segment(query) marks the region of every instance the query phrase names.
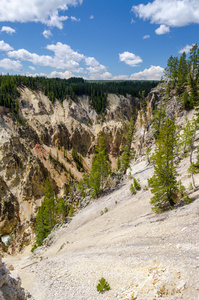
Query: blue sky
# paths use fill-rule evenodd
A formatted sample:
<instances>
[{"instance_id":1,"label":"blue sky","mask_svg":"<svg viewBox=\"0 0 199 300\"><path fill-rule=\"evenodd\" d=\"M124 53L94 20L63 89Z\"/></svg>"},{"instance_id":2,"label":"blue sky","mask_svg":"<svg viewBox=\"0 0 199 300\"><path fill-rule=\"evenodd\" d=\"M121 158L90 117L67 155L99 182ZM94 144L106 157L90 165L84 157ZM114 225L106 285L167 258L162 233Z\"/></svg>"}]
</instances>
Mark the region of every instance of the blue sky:
<instances>
[{"instance_id":1,"label":"blue sky","mask_svg":"<svg viewBox=\"0 0 199 300\"><path fill-rule=\"evenodd\" d=\"M170 55L178 56L184 51L188 54L192 45L198 43L199 21L199 0L150 0L103 0L1 0L0 11L0 73L7 74L40 75L50 77L68 78L74 76L83 77L87 79L102 79L106 80L127 79L160 79Z\"/></svg>"}]
</instances>

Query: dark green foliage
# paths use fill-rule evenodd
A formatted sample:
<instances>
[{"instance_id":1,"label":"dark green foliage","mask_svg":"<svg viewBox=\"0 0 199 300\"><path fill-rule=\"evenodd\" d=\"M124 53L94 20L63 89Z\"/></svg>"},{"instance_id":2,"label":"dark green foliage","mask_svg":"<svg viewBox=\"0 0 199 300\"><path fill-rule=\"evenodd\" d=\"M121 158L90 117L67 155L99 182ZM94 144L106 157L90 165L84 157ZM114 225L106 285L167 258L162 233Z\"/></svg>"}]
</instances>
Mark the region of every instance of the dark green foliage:
<instances>
[{"instance_id":1,"label":"dark green foliage","mask_svg":"<svg viewBox=\"0 0 199 300\"><path fill-rule=\"evenodd\" d=\"M82 78L75 78L75 77L68 79L51 78L41 77L29 77L16 75L12 76L8 75L0 75L0 106L4 106L10 108L12 112L18 114L18 106L17 99L20 95L18 88L22 88L27 87L35 91L42 91L53 103L56 99L61 102L69 97L76 101L77 97L81 95L86 95L90 96L90 102L91 106L95 109L98 114L104 114L107 106L107 93L117 93L126 96L127 93L135 97L139 97L139 92L144 89L147 93L154 87L158 84L158 81L122 81L118 82L104 81L86 81Z\"/></svg>"},{"instance_id":2,"label":"dark green foliage","mask_svg":"<svg viewBox=\"0 0 199 300\"><path fill-rule=\"evenodd\" d=\"M178 58L176 57L170 56L169 60L168 58L167 67L165 69L165 75L172 83L172 87L175 86L177 80L178 70Z\"/></svg>"},{"instance_id":3,"label":"dark green foliage","mask_svg":"<svg viewBox=\"0 0 199 300\"><path fill-rule=\"evenodd\" d=\"M88 182L89 187L93 190L92 195L93 198L97 198L102 191L104 190L107 177L108 177L111 172L111 162L109 159L104 142L104 139L102 135L100 135L98 140L98 144L95 149L96 152L94 156L91 168L91 171L87 182Z\"/></svg>"},{"instance_id":4,"label":"dark green foliage","mask_svg":"<svg viewBox=\"0 0 199 300\"><path fill-rule=\"evenodd\" d=\"M181 101L182 101L184 108L184 109L189 110L193 108L193 102L190 98L189 94L187 90L185 90L182 95Z\"/></svg>"},{"instance_id":5,"label":"dark green foliage","mask_svg":"<svg viewBox=\"0 0 199 300\"><path fill-rule=\"evenodd\" d=\"M176 132L176 127L175 123L171 120L167 119L160 132L156 143L156 147L153 159L154 159L154 173L153 177L149 181L151 191L154 195L151 199L151 204L153 209L157 212L161 212L172 207L175 203L174 200L178 191L178 184L176 179L177 175L176 167L177 163L175 159L176 155L178 140Z\"/></svg>"},{"instance_id":6,"label":"dark green foliage","mask_svg":"<svg viewBox=\"0 0 199 300\"><path fill-rule=\"evenodd\" d=\"M177 90L179 94L183 93L187 84L187 77L188 67L186 59L186 54L184 51L180 58L179 63L178 71L178 75Z\"/></svg>"},{"instance_id":7,"label":"dark green foliage","mask_svg":"<svg viewBox=\"0 0 199 300\"><path fill-rule=\"evenodd\" d=\"M133 179L133 183L135 190L140 190L141 188L140 184L134 177Z\"/></svg>"},{"instance_id":8,"label":"dark green foliage","mask_svg":"<svg viewBox=\"0 0 199 300\"><path fill-rule=\"evenodd\" d=\"M42 245L43 240L46 238L53 228L56 223L55 216L56 216L55 205L54 191L53 190L49 178L47 178L45 182L44 193L45 195L44 200L41 206L38 211L36 219L36 224L35 228L36 236L36 243L38 246Z\"/></svg>"},{"instance_id":9,"label":"dark green foliage","mask_svg":"<svg viewBox=\"0 0 199 300\"><path fill-rule=\"evenodd\" d=\"M152 119L153 125L153 132L155 139L157 139L160 131L164 122L165 116L166 116L165 109L165 105L160 105L157 110L157 107L153 112L153 121Z\"/></svg>"},{"instance_id":10,"label":"dark green foliage","mask_svg":"<svg viewBox=\"0 0 199 300\"><path fill-rule=\"evenodd\" d=\"M82 156L78 154L76 149L73 147L72 150L72 157L74 161L76 164L77 170L81 172L85 171L84 170L84 167L82 161Z\"/></svg>"},{"instance_id":11,"label":"dark green foliage","mask_svg":"<svg viewBox=\"0 0 199 300\"><path fill-rule=\"evenodd\" d=\"M60 217L62 223L64 220L65 216L67 213L67 207L63 198L59 198L61 199L58 199L57 206L57 212Z\"/></svg>"},{"instance_id":12,"label":"dark green foliage","mask_svg":"<svg viewBox=\"0 0 199 300\"><path fill-rule=\"evenodd\" d=\"M110 286L106 280L102 277L99 281L98 285L97 286L97 291L101 293L105 292L106 291L110 290Z\"/></svg>"},{"instance_id":13,"label":"dark green foliage","mask_svg":"<svg viewBox=\"0 0 199 300\"><path fill-rule=\"evenodd\" d=\"M81 197L85 198L86 196L85 189L86 185L85 184L84 179L81 179L78 184L77 187L81 195Z\"/></svg>"},{"instance_id":14,"label":"dark green foliage","mask_svg":"<svg viewBox=\"0 0 199 300\"><path fill-rule=\"evenodd\" d=\"M130 122L127 123L127 129L125 135L124 134L125 141L124 145L122 147L122 153L120 161L121 163L121 169L122 169L124 174L126 174L127 169L130 168L130 163L133 158L134 158L135 154L134 150L131 148L131 144L133 140L135 132L135 119L137 118L131 118Z\"/></svg>"},{"instance_id":15,"label":"dark green foliage","mask_svg":"<svg viewBox=\"0 0 199 300\"><path fill-rule=\"evenodd\" d=\"M130 189L132 195L136 194L136 190L133 184L131 184Z\"/></svg>"},{"instance_id":16,"label":"dark green foliage","mask_svg":"<svg viewBox=\"0 0 199 300\"><path fill-rule=\"evenodd\" d=\"M74 209L73 205L71 205L69 210L68 217L73 217L74 213Z\"/></svg>"},{"instance_id":17,"label":"dark green foliage","mask_svg":"<svg viewBox=\"0 0 199 300\"><path fill-rule=\"evenodd\" d=\"M55 225L59 220L63 221L67 213L67 207L65 203L63 198L60 198L57 202L56 200L52 186L50 181L48 177L45 182L44 192L45 196L44 195L44 200L38 210L38 212L36 218L35 230L36 236L36 243L34 247L34 249L37 247L42 245L43 241L49 234Z\"/></svg>"},{"instance_id":18,"label":"dark green foliage","mask_svg":"<svg viewBox=\"0 0 199 300\"><path fill-rule=\"evenodd\" d=\"M185 109L189 110L198 105L199 101L198 89L199 81L199 49L197 44L194 44L190 51L189 59L186 59L186 55L184 51L179 59L171 56L168 60L167 66L165 69L165 75L168 81L167 90L167 94L170 96L171 89L177 87L177 91L183 104Z\"/></svg>"}]
</instances>

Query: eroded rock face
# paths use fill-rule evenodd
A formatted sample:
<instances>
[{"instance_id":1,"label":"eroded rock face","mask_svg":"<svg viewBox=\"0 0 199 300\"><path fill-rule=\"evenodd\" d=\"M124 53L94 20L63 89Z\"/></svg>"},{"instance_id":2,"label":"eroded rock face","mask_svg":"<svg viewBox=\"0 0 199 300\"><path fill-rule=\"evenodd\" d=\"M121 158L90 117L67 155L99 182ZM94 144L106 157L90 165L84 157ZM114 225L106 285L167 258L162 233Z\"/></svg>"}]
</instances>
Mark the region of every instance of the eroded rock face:
<instances>
[{"instance_id":1,"label":"eroded rock face","mask_svg":"<svg viewBox=\"0 0 199 300\"><path fill-rule=\"evenodd\" d=\"M92 157L100 132L102 132L109 152L112 158L116 157L120 152L123 139L123 134L125 129L124 122L130 119L131 116L139 105L138 99L129 96L125 97L112 94L108 95L108 106L104 119L95 112L90 105L89 96L84 96L78 97L75 103L72 99L65 99L62 104L56 100L53 105L48 98L41 93L36 93L24 87L19 98L19 109L20 119L16 119L7 109L0 109L0 223L0 235L8 235L14 232L19 241L19 246L14 249L21 249L22 240L29 244L29 236L27 239L26 232L19 227L26 228L26 222L30 222L32 218L36 215L37 209L41 204L44 193L44 184L47 177L50 177L54 189L60 196L64 196L64 189L65 185L70 179L71 174L77 180L81 179L82 173L78 171L75 163L72 157L72 150L74 147L81 157L84 169L89 170L92 162Z\"/></svg>"},{"instance_id":2,"label":"eroded rock face","mask_svg":"<svg viewBox=\"0 0 199 300\"><path fill-rule=\"evenodd\" d=\"M0 234L1 236L10 234L13 230L19 221L19 204L15 196L10 192L8 187L6 183L3 179L4 178L0 177L0 200L1 198L0 205Z\"/></svg>"},{"instance_id":3,"label":"eroded rock face","mask_svg":"<svg viewBox=\"0 0 199 300\"><path fill-rule=\"evenodd\" d=\"M33 299L31 296L26 294L24 290L21 286L21 281L18 275L17 274L13 274L11 275L9 271L2 262L2 259L0 254L0 299L3 300L20 300Z\"/></svg>"}]
</instances>

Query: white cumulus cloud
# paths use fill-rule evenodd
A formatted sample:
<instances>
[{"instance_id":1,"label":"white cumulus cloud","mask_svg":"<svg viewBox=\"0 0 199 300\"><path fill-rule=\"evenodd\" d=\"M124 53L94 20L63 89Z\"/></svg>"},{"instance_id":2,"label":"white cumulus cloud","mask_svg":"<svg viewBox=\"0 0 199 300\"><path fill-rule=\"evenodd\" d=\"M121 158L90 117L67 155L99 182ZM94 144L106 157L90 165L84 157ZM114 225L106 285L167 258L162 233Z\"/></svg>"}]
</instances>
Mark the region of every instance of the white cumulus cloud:
<instances>
[{"instance_id":1,"label":"white cumulus cloud","mask_svg":"<svg viewBox=\"0 0 199 300\"><path fill-rule=\"evenodd\" d=\"M160 80L163 75L165 69L159 66L155 66L151 65L152 66L148 69L143 70L145 71L140 71L140 72L132 74L130 77L130 79L139 80Z\"/></svg>"},{"instance_id":2,"label":"white cumulus cloud","mask_svg":"<svg viewBox=\"0 0 199 300\"><path fill-rule=\"evenodd\" d=\"M52 36L52 32L49 30L44 30L43 32L43 36L47 39L51 36Z\"/></svg>"},{"instance_id":3,"label":"white cumulus cloud","mask_svg":"<svg viewBox=\"0 0 199 300\"><path fill-rule=\"evenodd\" d=\"M145 35L144 34L143 39L149 39L150 37L150 35Z\"/></svg>"},{"instance_id":4,"label":"white cumulus cloud","mask_svg":"<svg viewBox=\"0 0 199 300\"><path fill-rule=\"evenodd\" d=\"M9 34L12 34L16 32L16 30L8 26L3 26L1 30L1 32L5 32Z\"/></svg>"},{"instance_id":5,"label":"white cumulus cloud","mask_svg":"<svg viewBox=\"0 0 199 300\"><path fill-rule=\"evenodd\" d=\"M35 65L52 67L58 69L66 69L70 70L75 71L75 69L79 67L79 62L84 59L84 55L80 54L77 52L71 49L71 47L65 44L59 42L56 44L47 45L46 49L50 50L50 51L54 52L54 56L46 55L39 55L35 53L31 53L28 51L24 49L20 49L16 51L10 51L8 52L8 56L13 58L22 60L23 61L28 61L34 64Z\"/></svg>"},{"instance_id":6,"label":"white cumulus cloud","mask_svg":"<svg viewBox=\"0 0 199 300\"><path fill-rule=\"evenodd\" d=\"M119 53L119 57L120 61L124 62L128 65L132 66L133 67L137 66L138 64L142 62L142 59L138 56L137 56L134 54L127 51L124 52L120 54Z\"/></svg>"},{"instance_id":7,"label":"white cumulus cloud","mask_svg":"<svg viewBox=\"0 0 199 300\"><path fill-rule=\"evenodd\" d=\"M36 68L32 66L29 66L30 69L34 71Z\"/></svg>"},{"instance_id":8,"label":"white cumulus cloud","mask_svg":"<svg viewBox=\"0 0 199 300\"><path fill-rule=\"evenodd\" d=\"M61 13L63 14L68 8L68 6L77 6L78 4L82 4L83 0L45 0L41 1L37 0L1 0L0 9L0 22L6 22L4 21L15 22L40 22L49 26L55 26L61 29L63 28L63 21L69 17L59 14Z\"/></svg>"},{"instance_id":9,"label":"white cumulus cloud","mask_svg":"<svg viewBox=\"0 0 199 300\"><path fill-rule=\"evenodd\" d=\"M52 71L48 77L53 78L57 77L56 78L66 79L70 78L74 76L72 72L68 71L62 72L53 71L53 73Z\"/></svg>"},{"instance_id":10,"label":"white cumulus cloud","mask_svg":"<svg viewBox=\"0 0 199 300\"><path fill-rule=\"evenodd\" d=\"M0 51L8 51L13 50L13 46L12 48L9 44L5 43L2 39L0 42Z\"/></svg>"},{"instance_id":11,"label":"white cumulus cloud","mask_svg":"<svg viewBox=\"0 0 199 300\"><path fill-rule=\"evenodd\" d=\"M184 51L186 54L190 52L190 51L193 46L193 44L191 45L187 45L179 51L179 52L181 55Z\"/></svg>"},{"instance_id":12,"label":"white cumulus cloud","mask_svg":"<svg viewBox=\"0 0 199 300\"><path fill-rule=\"evenodd\" d=\"M167 26L163 24L164 25L159 25L161 26L157 29L155 31L157 35L162 35L167 33L171 31L170 30L169 26Z\"/></svg>"},{"instance_id":13,"label":"white cumulus cloud","mask_svg":"<svg viewBox=\"0 0 199 300\"><path fill-rule=\"evenodd\" d=\"M73 16L71 16L71 20L74 22L80 22L80 18L77 18Z\"/></svg>"},{"instance_id":14,"label":"white cumulus cloud","mask_svg":"<svg viewBox=\"0 0 199 300\"><path fill-rule=\"evenodd\" d=\"M6 70L21 71L22 69L22 65L20 61L14 61L7 58L4 58L6 59L0 60L0 67L5 69Z\"/></svg>"},{"instance_id":15,"label":"white cumulus cloud","mask_svg":"<svg viewBox=\"0 0 199 300\"><path fill-rule=\"evenodd\" d=\"M192 23L199 24L199 5L198 0L155 0L152 2L148 2L148 4L141 4L132 7L132 10L136 15L145 20L149 20L153 23L158 24L162 24L173 27L179 27L188 25Z\"/></svg>"}]
</instances>

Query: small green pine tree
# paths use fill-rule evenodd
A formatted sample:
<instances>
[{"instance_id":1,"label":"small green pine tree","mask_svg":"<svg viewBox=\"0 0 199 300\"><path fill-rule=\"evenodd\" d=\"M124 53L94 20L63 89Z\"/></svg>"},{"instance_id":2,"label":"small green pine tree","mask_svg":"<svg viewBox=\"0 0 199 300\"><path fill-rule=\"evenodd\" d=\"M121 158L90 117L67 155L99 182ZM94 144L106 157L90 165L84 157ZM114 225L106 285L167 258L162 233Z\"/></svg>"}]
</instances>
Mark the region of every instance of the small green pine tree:
<instances>
[{"instance_id":1,"label":"small green pine tree","mask_svg":"<svg viewBox=\"0 0 199 300\"><path fill-rule=\"evenodd\" d=\"M135 119L131 118L130 122L127 123L127 130L125 136L125 143L122 147L123 152L121 156L120 163L121 161L121 169L122 169L124 174L126 174L127 169L130 168L130 164L131 160L135 157L135 152L132 148L131 150L131 144L133 140L135 132Z\"/></svg>"},{"instance_id":2,"label":"small green pine tree","mask_svg":"<svg viewBox=\"0 0 199 300\"><path fill-rule=\"evenodd\" d=\"M156 147L154 155L154 175L149 181L151 187L151 191L154 195L151 199L151 204L153 209L157 212L161 212L172 207L175 204L174 199L178 191L178 184L176 179L177 175L176 167L177 163L175 159L177 149L178 141L176 131L176 127L175 123L171 120L167 119L160 132L156 143Z\"/></svg>"},{"instance_id":3,"label":"small green pine tree","mask_svg":"<svg viewBox=\"0 0 199 300\"><path fill-rule=\"evenodd\" d=\"M134 177L133 179L133 183L135 190L140 190L141 188L140 184Z\"/></svg>"},{"instance_id":4,"label":"small green pine tree","mask_svg":"<svg viewBox=\"0 0 199 300\"><path fill-rule=\"evenodd\" d=\"M132 195L136 194L136 190L133 184L131 184L130 189Z\"/></svg>"},{"instance_id":5,"label":"small green pine tree","mask_svg":"<svg viewBox=\"0 0 199 300\"><path fill-rule=\"evenodd\" d=\"M102 191L104 190L107 177L108 177L111 172L111 162L109 159L104 142L104 139L102 135L100 135L98 140L98 144L95 149L96 151L94 158L92 163L91 170L89 177L89 185L90 187L93 191L92 196L93 198L97 198Z\"/></svg>"},{"instance_id":6,"label":"small green pine tree","mask_svg":"<svg viewBox=\"0 0 199 300\"><path fill-rule=\"evenodd\" d=\"M97 292L98 290L101 294L102 293L106 291L110 290L110 286L106 280L102 277L99 281L98 285L97 286Z\"/></svg>"}]
</instances>

